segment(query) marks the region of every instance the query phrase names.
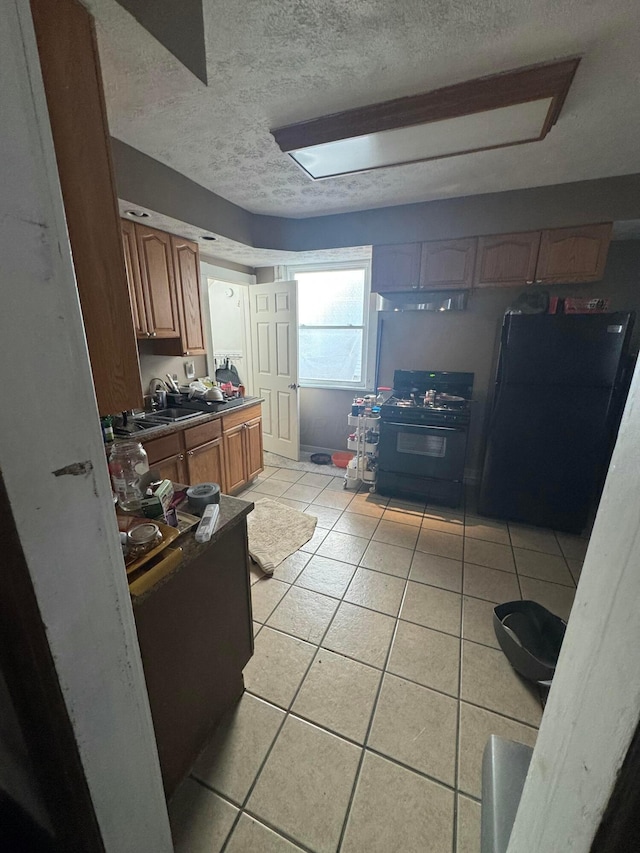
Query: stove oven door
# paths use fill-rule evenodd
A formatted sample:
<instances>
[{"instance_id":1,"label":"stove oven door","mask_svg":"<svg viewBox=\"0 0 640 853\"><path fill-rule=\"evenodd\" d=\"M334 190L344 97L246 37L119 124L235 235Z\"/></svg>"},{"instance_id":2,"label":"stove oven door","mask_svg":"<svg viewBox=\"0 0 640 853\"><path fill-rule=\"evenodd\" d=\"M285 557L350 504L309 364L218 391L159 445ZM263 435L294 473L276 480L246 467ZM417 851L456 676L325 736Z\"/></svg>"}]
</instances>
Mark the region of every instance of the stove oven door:
<instances>
[{"instance_id":1,"label":"stove oven door","mask_svg":"<svg viewBox=\"0 0 640 853\"><path fill-rule=\"evenodd\" d=\"M379 445L379 470L388 472L449 481L463 481L467 436L467 426L456 427L448 426L430 426L382 421L381 425Z\"/></svg>"}]
</instances>

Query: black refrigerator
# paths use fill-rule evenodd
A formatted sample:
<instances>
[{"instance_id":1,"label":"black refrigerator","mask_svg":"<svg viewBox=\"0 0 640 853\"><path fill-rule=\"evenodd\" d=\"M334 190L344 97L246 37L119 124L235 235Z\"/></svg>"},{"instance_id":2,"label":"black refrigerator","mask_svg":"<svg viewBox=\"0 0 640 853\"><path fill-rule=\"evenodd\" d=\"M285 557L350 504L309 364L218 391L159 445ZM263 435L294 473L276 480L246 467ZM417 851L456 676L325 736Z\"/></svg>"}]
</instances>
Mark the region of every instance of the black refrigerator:
<instances>
[{"instance_id":1,"label":"black refrigerator","mask_svg":"<svg viewBox=\"0 0 640 853\"><path fill-rule=\"evenodd\" d=\"M629 313L563 315L505 315L492 409L489 419L486 451L479 500L480 514L578 533L584 529L606 472L626 392L627 351L634 317Z\"/></svg>"}]
</instances>

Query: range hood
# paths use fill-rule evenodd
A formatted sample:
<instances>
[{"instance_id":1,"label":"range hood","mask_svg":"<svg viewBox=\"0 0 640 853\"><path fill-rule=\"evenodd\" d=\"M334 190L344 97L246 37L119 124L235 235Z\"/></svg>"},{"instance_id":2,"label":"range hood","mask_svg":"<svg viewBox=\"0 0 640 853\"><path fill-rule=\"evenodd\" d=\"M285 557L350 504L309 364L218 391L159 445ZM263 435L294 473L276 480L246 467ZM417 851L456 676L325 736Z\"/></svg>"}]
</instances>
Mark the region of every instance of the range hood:
<instances>
[{"instance_id":1,"label":"range hood","mask_svg":"<svg viewBox=\"0 0 640 853\"><path fill-rule=\"evenodd\" d=\"M441 312L466 310L468 291L444 292L411 292L376 294L376 307L378 311L428 311Z\"/></svg>"}]
</instances>

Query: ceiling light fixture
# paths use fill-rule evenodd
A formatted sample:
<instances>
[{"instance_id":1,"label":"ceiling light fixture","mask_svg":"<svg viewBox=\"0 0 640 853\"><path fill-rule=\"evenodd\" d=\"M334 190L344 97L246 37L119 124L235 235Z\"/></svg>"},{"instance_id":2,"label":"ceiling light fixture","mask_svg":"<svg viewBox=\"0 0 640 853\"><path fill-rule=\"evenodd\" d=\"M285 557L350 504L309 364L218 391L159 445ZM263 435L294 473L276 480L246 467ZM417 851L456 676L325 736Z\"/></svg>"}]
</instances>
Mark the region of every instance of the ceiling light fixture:
<instances>
[{"instance_id":1,"label":"ceiling light fixture","mask_svg":"<svg viewBox=\"0 0 640 853\"><path fill-rule=\"evenodd\" d=\"M139 210L127 210L126 213L128 215L139 218L147 218L150 216L147 212Z\"/></svg>"},{"instance_id":2,"label":"ceiling light fixture","mask_svg":"<svg viewBox=\"0 0 640 853\"><path fill-rule=\"evenodd\" d=\"M392 166L441 158L535 141L543 139L557 120L580 59L572 58L556 62L545 63L472 80L421 94L358 108L279 128L271 131L278 145L314 180Z\"/></svg>"}]
</instances>

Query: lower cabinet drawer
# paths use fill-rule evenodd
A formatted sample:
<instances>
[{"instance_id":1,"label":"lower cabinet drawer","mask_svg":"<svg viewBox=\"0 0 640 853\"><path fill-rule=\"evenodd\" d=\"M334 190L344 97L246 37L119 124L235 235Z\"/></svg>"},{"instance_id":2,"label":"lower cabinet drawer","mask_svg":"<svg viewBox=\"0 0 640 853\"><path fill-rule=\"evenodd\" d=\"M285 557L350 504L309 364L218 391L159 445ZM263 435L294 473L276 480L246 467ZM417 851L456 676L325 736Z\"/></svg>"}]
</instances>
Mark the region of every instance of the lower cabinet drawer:
<instances>
[{"instance_id":1,"label":"lower cabinet drawer","mask_svg":"<svg viewBox=\"0 0 640 853\"><path fill-rule=\"evenodd\" d=\"M154 439L144 442L143 446L148 456L149 464L152 465L160 461L179 454L183 451L181 433L177 432L160 438Z\"/></svg>"}]
</instances>

